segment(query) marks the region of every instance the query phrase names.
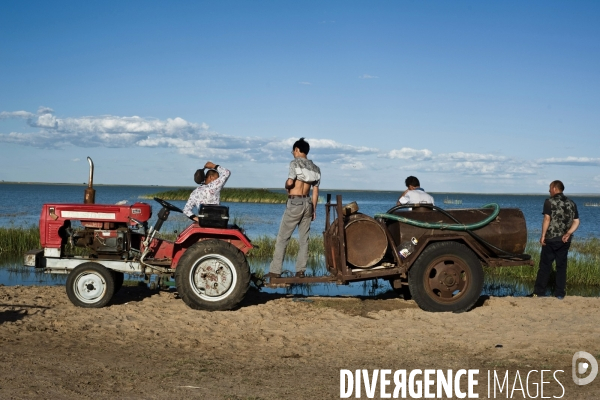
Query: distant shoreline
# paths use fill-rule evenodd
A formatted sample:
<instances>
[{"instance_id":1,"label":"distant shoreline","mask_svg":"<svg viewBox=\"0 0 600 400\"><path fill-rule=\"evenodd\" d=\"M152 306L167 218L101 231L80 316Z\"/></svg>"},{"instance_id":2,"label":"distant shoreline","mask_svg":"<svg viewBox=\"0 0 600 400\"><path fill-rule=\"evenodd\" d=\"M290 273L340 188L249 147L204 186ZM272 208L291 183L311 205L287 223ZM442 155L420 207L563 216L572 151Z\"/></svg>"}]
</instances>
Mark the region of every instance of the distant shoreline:
<instances>
[{"instance_id":1,"label":"distant shoreline","mask_svg":"<svg viewBox=\"0 0 600 400\"><path fill-rule=\"evenodd\" d=\"M450 195L454 196L463 195L489 195L512 196L547 196L547 193L488 193L466 192L427 192L433 195ZM37 182L24 182L0 181L0 185L6 184L17 185L39 185L62 186L69 186L86 187L88 183L59 183ZM147 185L125 184L94 184L94 187L149 187L172 188L194 188L197 186L169 185ZM326 189L320 188L320 193L323 194L327 192L343 191L344 192L364 192L387 193L401 193L400 187L398 190L368 190L346 189L337 188L335 189ZM568 196L577 197L600 197L600 193L567 193ZM231 189L260 189L258 188L236 187ZM280 188L263 188L269 190L284 190Z\"/></svg>"}]
</instances>

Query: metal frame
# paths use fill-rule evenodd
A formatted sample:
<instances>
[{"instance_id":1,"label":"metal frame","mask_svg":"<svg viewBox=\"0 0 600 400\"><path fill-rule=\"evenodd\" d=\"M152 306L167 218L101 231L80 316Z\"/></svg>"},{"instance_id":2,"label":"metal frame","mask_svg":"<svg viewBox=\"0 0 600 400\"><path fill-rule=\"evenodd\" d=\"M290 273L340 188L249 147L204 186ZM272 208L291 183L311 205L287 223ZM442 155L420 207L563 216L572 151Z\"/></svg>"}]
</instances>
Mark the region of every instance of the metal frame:
<instances>
[{"instance_id":1,"label":"metal frame","mask_svg":"<svg viewBox=\"0 0 600 400\"><path fill-rule=\"evenodd\" d=\"M109 269L126 273L135 273L140 274L145 272L140 263L135 261L95 259L86 257L75 257L71 258L46 258L44 270L53 273L64 273L61 271L66 271L66 273L83 263L91 262L99 264Z\"/></svg>"}]
</instances>

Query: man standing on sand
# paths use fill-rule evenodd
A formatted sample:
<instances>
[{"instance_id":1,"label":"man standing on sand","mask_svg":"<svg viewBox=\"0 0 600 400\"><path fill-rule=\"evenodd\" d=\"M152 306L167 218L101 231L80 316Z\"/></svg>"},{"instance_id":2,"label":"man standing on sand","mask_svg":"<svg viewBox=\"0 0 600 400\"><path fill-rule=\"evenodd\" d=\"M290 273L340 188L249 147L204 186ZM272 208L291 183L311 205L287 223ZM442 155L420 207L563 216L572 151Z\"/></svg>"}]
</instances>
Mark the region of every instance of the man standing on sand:
<instances>
[{"instance_id":1,"label":"man standing on sand","mask_svg":"<svg viewBox=\"0 0 600 400\"><path fill-rule=\"evenodd\" d=\"M304 276L308 259L308 244L311 221L316 218L316 209L321 175L319 167L306 157L310 149L309 143L301 138L293 144L292 154L295 158L290 163L288 177L285 184L285 188L288 193L288 198L285 211L282 218L269 273L264 276L269 278L281 276L285 250L291 236L297 226L299 231L299 249L296 264L296 272L295 276L300 277ZM308 196L312 185L312 197Z\"/></svg>"},{"instance_id":2,"label":"man standing on sand","mask_svg":"<svg viewBox=\"0 0 600 400\"><path fill-rule=\"evenodd\" d=\"M432 196L425 192L420 186L420 183L417 177L410 176L405 179L405 184L407 188L402 194L398 200L396 205L413 204L434 204L434 200Z\"/></svg>"},{"instance_id":3,"label":"man standing on sand","mask_svg":"<svg viewBox=\"0 0 600 400\"><path fill-rule=\"evenodd\" d=\"M556 260L556 284L554 296L561 301L566 293L566 277L568 252L573 234L579 226L580 221L576 204L563 194L564 186L561 181L555 180L550 184L549 191L551 197L545 200L543 211L544 216L540 241L542 247L539 268L535 284L533 297L544 296L552 267L552 263Z\"/></svg>"},{"instance_id":4,"label":"man standing on sand","mask_svg":"<svg viewBox=\"0 0 600 400\"><path fill-rule=\"evenodd\" d=\"M201 204L218 205L220 202L220 192L230 175L230 171L209 161L203 167L209 169L204 179L204 170L197 170L194 177L195 180L200 186L192 192L182 212L191 219L197 222L199 221L198 217L191 212L195 206L199 211Z\"/></svg>"}]
</instances>

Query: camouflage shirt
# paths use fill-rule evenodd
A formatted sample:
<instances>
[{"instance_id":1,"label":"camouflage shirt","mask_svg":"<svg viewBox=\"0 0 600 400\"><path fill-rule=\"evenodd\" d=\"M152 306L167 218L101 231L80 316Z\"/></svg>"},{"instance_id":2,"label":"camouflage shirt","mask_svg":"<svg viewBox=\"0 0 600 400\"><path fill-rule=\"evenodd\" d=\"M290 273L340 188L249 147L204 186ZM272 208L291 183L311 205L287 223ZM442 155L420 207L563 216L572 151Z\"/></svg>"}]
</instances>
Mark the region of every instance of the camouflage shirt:
<instances>
[{"instance_id":1,"label":"camouflage shirt","mask_svg":"<svg viewBox=\"0 0 600 400\"><path fill-rule=\"evenodd\" d=\"M570 228L574 220L579 218L578 212L576 204L562 193L559 193L554 196L546 200L544 204L543 214L549 215L551 217L550 224L545 236L544 238L548 240L556 238L561 238Z\"/></svg>"},{"instance_id":2,"label":"camouflage shirt","mask_svg":"<svg viewBox=\"0 0 600 400\"><path fill-rule=\"evenodd\" d=\"M293 180L297 179L304 182L308 183L313 186L319 186L321 177L320 168L311 161L305 158L297 157L290 162L288 178Z\"/></svg>"}]
</instances>

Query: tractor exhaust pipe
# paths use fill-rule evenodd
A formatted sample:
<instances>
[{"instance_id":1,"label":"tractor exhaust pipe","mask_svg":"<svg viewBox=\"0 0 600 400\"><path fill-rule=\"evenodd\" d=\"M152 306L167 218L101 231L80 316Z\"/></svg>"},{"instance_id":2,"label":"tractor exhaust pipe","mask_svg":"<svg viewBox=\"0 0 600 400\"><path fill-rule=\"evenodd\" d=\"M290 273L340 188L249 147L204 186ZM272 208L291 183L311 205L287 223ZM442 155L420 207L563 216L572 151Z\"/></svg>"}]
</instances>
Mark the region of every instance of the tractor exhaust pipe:
<instances>
[{"instance_id":1,"label":"tractor exhaust pipe","mask_svg":"<svg viewBox=\"0 0 600 400\"><path fill-rule=\"evenodd\" d=\"M93 188L93 177L94 167L92 159L89 157L87 157L90 166L89 179L88 187L85 189L84 196L84 204L94 204L95 202L95 191Z\"/></svg>"}]
</instances>

